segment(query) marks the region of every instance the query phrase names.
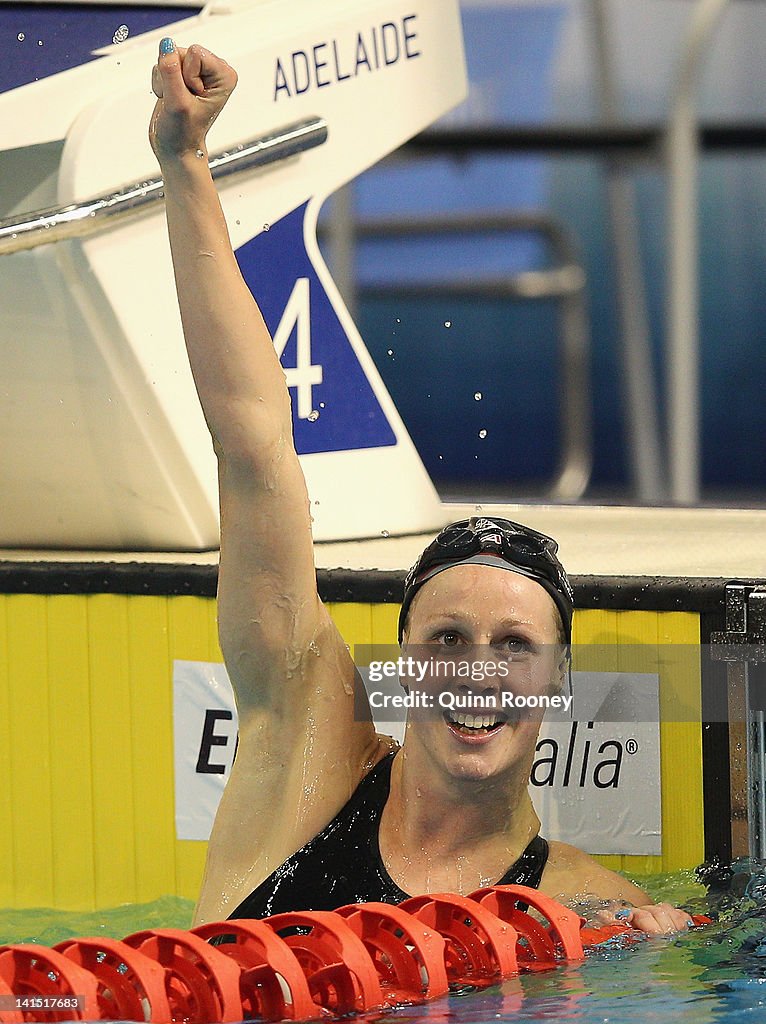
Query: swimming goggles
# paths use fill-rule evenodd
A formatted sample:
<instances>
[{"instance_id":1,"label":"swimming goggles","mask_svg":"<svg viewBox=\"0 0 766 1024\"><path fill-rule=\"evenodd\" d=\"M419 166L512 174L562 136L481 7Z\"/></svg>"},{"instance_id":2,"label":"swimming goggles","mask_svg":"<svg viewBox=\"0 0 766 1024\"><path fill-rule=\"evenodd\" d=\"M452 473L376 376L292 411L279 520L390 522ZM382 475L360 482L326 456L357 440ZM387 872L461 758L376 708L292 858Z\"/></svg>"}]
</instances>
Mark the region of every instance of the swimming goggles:
<instances>
[{"instance_id":1,"label":"swimming goggles","mask_svg":"<svg viewBox=\"0 0 766 1024\"><path fill-rule=\"evenodd\" d=\"M406 577L398 628L400 644L410 605L420 587L429 579L443 569L470 560L479 561L483 564L493 564L493 558L499 558L514 570L533 579L546 589L556 604L561 616L567 644L571 643L571 625L573 610L573 592L566 573L557 556L558 544L553 538L507 519L488 517L473 517L455 523L442 530L423 552ZM475 556L489 556L486 560Z\"/></svg>"}]
</instances>

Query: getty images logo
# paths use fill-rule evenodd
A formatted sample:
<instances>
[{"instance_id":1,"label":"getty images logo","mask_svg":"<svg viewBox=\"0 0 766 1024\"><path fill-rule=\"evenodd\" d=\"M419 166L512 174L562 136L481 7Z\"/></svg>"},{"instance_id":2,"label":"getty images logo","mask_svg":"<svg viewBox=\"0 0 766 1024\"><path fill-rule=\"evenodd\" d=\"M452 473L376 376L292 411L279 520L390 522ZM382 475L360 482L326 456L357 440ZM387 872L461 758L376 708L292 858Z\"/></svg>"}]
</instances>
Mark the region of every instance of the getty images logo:
<instances>
[{"instance_id":1,"label":"getty images logo","mask_svg":"<svg viewBox=\"0 0 766 1024\"><path fill-rule=\"evenodd\" d=\"M536 787L585 788L592 786L601 790L619 787L624 755L632 756L638 752L638 742L632 738L625 740L613 737L606 738L597 743L599 737L592 735L594 721L585 722L584 730L578 734L581 723L574 721L570 724L568 736L562 740L547 737L539 740L536 746L536 758L533 762L530 779L531 784Z\"/></svg>"}]
</instances>

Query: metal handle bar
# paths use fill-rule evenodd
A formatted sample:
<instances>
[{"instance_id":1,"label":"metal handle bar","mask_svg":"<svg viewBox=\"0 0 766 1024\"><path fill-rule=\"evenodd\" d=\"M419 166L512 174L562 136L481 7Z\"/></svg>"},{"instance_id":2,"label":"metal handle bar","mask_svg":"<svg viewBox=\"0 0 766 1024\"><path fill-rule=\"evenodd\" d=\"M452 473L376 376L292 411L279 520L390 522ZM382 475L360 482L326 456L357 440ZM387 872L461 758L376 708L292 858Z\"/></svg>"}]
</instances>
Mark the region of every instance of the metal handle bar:
<instances>
[{"instance_id":1,"label":"metal handle bar","mask_svg":"<svg viewBox=\"0 0 766 1024\"><path fill-rule=\"evenodd\" d=\"M115 222L135 215L164 198L164 183L162 177L133 183L116 192L63 207L53 207L0 220L0 255L15 253L65 239L86 237L97 233ZM270 165L322 145L328 138L327 122L320 117L291 124L268 135L255 138L212 156L209 161L212 177L216 179Z\"/></svg>"}]
</instances>

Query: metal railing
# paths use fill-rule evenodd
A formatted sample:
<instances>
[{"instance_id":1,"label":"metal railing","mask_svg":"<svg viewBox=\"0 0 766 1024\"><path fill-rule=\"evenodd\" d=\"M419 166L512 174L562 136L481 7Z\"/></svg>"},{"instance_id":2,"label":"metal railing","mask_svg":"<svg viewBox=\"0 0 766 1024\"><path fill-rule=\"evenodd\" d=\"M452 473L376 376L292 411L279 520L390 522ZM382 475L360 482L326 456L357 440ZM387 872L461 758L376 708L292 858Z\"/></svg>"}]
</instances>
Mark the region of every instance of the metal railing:
<instances>
[{"instance_id":1,"label":"metal railing","mask_svg":"<svg viewBox=\"0 0 766 1024\"><path fill-rule=\"evenodd\" d=\"M680 45L677 79L671 98L668 124L619 124L616 96L610 86L606 41L602 23L594 41L595 58L599 67L603 123L592 125L507 126L469 129L430 129L403 146L408 155L528 152L591 153L611 160L610 208L623 307L621 311L631 459L640 499L651 500L666 497L679 504L698 503L701 489L699 367L699 326L697 172L700 151L760 150L766 146L766 125L754 122L703 125L697 121L696 94L704 61L729 0L696 0ZM643 291L633 221L634 210L627 178L615 160L652 157L665 162L669 191L667 295L667 321L664 347L668 380L667 399L668 421L666 452L667 474L661 464L657 403L646 384L649 368L645 303L636 299L636 285ZM604 0L590 0L596 26L606 17Z\"/></svg>"},{"instance_id":2,"label":"metal railing","mask_svg":"<svg viewBox=\"0 0 766 1024\"><path fill-rule=\"evenodd\" d=\"M678 503L695 504L699 502L701 491L701 448L699 286L698 164L697 90L703 64L716 28L730 0L696 0L683 43L667 134L667 167L669 198L668 225L667 311L666 348L667 355L668 455L671 498Z\"/></svg>"},{"instance_id":3,"label":"metal railing","mask_svg":"<svg viewBox=\"0 0 766 1024\"><path fill-rule=\"evenodd\" d=\"M164 199L164 182L160 177L133 183L115 192L63 207L53 207L0 220L0 255L11 254L66 239L87 237L98 233L117 222L137 215ZM271 165L322 145L328 138L327 122L319 117L291 124L270 134L252 139L210 156L209 164L213 178L217 179Z\"/></svg>"},{"instance_id":4,"label":"metal railing","mask_svg":"<svg viewBox=\"0 0 766 1024\"><path fill-rule=\"evenodd\" d=\"M553 299L559 303L561 360L560 409L562 444L558 470L549 491L554 500L570 501L579 499L588 487L592 466L592 439L589 376L590 338L586 299L586 276L572 240L561 224L549 216L538 212L495 212L483 214L446 214L403 218L365 219L353 222L352 240L448 236L496 233L534 233L544 237L556 263L549 268L525 271L501 277L443 277L436 281L390 281L358 287L358 293L365 297L406 298L463 297L474 298L530 300Z\"/></svg>"}]
</instances>

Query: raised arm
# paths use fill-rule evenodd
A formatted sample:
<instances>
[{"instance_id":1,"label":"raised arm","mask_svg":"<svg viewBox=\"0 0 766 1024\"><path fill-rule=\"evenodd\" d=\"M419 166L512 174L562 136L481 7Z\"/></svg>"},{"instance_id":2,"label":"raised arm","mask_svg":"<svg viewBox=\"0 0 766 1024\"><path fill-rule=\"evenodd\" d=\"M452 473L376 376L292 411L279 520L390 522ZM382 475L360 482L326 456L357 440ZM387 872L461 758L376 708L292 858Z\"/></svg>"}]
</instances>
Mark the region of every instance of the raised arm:
<instances>
[{"instance_id":1,"label":"raised arm","mask_svg":"<svg viewBox=\"0 0 766 1024\"><path fill-rule=\"evenodd\" d=\"M222 643L238 698L245 708L267 696L271 672L281 673L290 657L297 658L324 622L316 591L308 500L303 476L293 446L290 401L283 373L262 316L239 271L207 160L206 134L235 87L237 75L228 64L199 46L162 53L153 79L158 98L150 128L150 138L164 175L168 227L181 317L193 375L219 462L222 523L219 617Z\"/></svg>"},{"instance_id":2,"label":"raised arm","mask_svg":"<svg viewBox=\"0 0 766 1024\"><path fill-rule=\"evenodd\" d=\"M293 442L290 400L284 376L263 318L238 268L207 161L206 134L235 87L237 75L229 65L200 46L177 50L164 39L152 84L158 97L149 134L164 176L168 227L183 328L193 375L218 459L221 512L221 551L218 604L221 645L238 701L240 738L236 764L217 820L208 865L209 887L221 894L221 872L228 872L229 902L244 894L242 887L252 884L319 830L347 799L377 748L372 723L355 721L353 695L354 665L316 591L308 494ZM278 818L282 806L289 808L289 819Z\"/></svg>"}]
</instances>

